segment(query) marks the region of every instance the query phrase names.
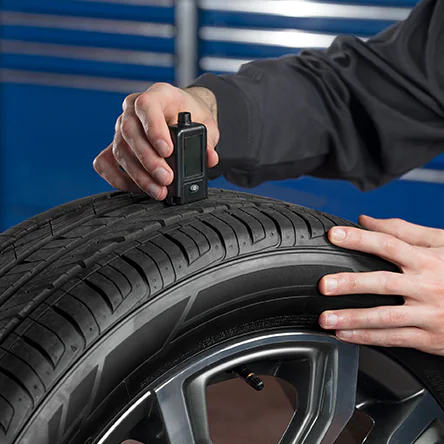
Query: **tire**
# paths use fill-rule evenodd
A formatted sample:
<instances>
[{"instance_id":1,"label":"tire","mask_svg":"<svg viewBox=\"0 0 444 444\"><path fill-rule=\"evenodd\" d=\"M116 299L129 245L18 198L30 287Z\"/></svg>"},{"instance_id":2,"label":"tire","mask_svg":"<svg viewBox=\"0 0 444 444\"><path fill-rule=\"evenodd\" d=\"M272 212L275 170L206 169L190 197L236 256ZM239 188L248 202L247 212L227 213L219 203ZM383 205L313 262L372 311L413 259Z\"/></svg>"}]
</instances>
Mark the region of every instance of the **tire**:
<instances>
[{"instance_id":1,"label":"tire","mask_svg":"<svg viewBox=\"0 0 444 444\"><path fill-rule=\"evenodd\" d=\"M0 444L91 444L121 410L155 380L191 356L220 342L246 333L288 327L320 332L317 320L320 313L327 309L401 304L401 298L371 295L325 298L317 290L318 281L325 274L343 271L398 270L394 266L376 257L340 249L328 243L326 232L334 225L353 225L347 221L302 207L246 194L213 190L206 201L179 207L167 207L148 198L119 192L94 196L63 205L24 222L0 235ZM381 350L405 368L430 391L439 405L444 408L444 359L408 349Z\"/></svg>"}]
</instances>

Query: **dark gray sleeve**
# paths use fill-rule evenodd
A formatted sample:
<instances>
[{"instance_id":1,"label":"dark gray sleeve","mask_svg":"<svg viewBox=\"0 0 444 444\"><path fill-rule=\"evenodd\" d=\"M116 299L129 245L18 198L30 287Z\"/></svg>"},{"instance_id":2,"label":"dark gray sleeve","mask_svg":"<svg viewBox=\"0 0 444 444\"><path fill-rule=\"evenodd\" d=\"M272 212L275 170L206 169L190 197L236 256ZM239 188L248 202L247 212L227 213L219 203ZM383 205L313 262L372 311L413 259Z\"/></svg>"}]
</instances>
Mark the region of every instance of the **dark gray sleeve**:
<instances>
[{"instance_id":1,"label":"dark gray sleeve","mask_svg":"<svg viewBox=\"0 0 444 444\"><path fill-rule=\"evenodd\" d=\"M206 87L213 91L217 97L221 138L218 148L221 160L220 165L211 172L212 177L223 175L232 182L241 186L250 187L265 181L293 178L303 175L348 180L364 190L372 189L400 176L410 170L427 163L444 150L444 0L423 0L413 11L408 18L366 42L347 36L338 37L327 51L305 51L299 54L275 59L259 60L243 65L237 74L220 76L205 74L195 81L193 85Z\"/></svg>"}]
</instances>

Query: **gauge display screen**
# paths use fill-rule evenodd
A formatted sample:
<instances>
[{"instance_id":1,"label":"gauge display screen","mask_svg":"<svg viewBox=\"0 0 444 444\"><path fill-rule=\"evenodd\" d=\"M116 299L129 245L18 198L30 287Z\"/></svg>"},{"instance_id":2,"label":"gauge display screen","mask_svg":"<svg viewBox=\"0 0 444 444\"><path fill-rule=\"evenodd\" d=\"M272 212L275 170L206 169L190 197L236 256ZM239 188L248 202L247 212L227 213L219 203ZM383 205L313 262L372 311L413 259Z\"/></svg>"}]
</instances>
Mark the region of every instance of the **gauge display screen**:
<instances>
[{"instance_id":1,"label":"gauge display screen","mask_svg":"<svg viewBox=\"0 0 444 444\"><path fill-rule=\"evenodd\" d=\"M184 145L184 173L185 177L189 177L202 174L202 136L194 136L192 137L185 138Z\"/></svg>"}]
</instances>

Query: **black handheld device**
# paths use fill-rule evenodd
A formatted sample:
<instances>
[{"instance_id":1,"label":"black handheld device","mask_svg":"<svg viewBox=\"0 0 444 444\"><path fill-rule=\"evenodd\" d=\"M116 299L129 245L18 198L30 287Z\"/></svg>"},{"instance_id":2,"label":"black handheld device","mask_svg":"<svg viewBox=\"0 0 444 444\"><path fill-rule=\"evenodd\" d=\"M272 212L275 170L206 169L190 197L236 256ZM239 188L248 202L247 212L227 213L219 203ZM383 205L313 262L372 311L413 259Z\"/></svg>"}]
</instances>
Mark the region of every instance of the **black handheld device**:
<instances>
[{"instance_id":1,"label":"black handheld device","mask_svg":"<svg viewBox=\"0 0 444 444\"><path fill-rule=\"evenodd\" d=\"M174 150L171 156L165 159L174 172L174 180L168 188L168 194L165 202L170 205L180 205L208 198L207 161L207 132L206 127L202 124L192 122L190 112L181 112L178 116L178 123L169 127L171 136L174 146Z\"/></svg>"}]
</instances>

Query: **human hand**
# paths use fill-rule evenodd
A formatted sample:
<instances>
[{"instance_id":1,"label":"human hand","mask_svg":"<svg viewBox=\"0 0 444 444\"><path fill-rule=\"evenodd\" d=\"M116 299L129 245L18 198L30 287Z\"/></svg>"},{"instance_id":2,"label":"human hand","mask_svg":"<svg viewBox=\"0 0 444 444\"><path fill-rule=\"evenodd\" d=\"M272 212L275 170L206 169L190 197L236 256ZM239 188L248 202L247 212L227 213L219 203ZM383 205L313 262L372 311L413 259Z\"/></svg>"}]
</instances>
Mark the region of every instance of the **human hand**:
<instances>
[{"instance_id":1,"label":"human hand","mask_svg":"<svg viewBox=\"0 0 444 444\"><path fill-rule=\"evenodd\" d=\"M384 306L365 309L353 309L326 311L320 316L319 323L323 328L336 331L338 338L344 341L360 344L389 347L402 347L415 348L424 352L444 356L444 230L423 227L400 220L379 220L361 215L360 224L371 231L348 227L339 227L329 230L329 240L336 246L377 255L397 265L403 273L395 273L382 271L366 273L346 273L324 276L319 283L320 291L327 296L351 294L375 294L404 296L405 304L401 306Z\"/></svg>"},{"instance_id":2,"label":"human hand","mask_svg":"<svg viewBox=\"0 0 444 444\"><path fill-rule=\"evenodd\" d=\"M208 168L214 167L218 162L218 156L215 149L219 139L219 133L217 125L217 109L216 98L210 90L203 88L191 88L183 90L165 83L156 83L145 92L128 95L123 104L123 112L118 119L115 126L115 134L113 142L95 158L93 165L96 171L109 183L114 187L123 191L140 192L146 192L155 199L162 200L167 196L167 187L173 180L173 172L165 160L173 152L173 146L168 126L176 123L179 112L186 111L190 112L194 121L204 124L207 128L207 137L208 143L207 150Z\"/></svg>"}]
</instances>

